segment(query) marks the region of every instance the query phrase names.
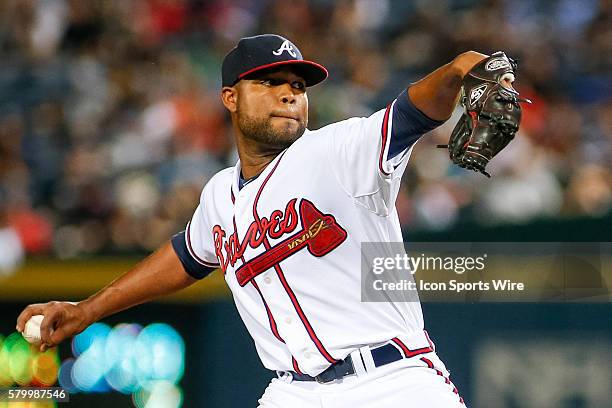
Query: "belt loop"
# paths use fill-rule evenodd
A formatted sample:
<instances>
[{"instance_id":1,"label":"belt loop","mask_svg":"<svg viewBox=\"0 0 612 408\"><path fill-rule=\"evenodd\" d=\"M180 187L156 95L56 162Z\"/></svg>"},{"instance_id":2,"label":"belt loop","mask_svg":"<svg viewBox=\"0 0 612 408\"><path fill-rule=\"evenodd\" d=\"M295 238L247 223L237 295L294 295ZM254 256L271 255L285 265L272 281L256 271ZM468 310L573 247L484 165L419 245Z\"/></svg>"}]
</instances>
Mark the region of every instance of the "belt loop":
<instances>
[{"instance_id":1,"label":"belt loop","mask_svg":"<svg viewBox=\"0 0 612 408\"><path fill-rule=\"evenodd\" d=\"M363 359L363 360L365 367L366 372L372 372L376 367L369 346L364 346L359 349L359 351Z\"/></svg>"},{"instance_id":2,"label":"belt loop","mask_svg":"<svg viewBox=\"0 0 612 408\"><path fill-rule=\"evenodd\" d=\"M284 382L289 383L293 382L293 376L290 372L284 371L279 371L277 370L276 372L278 379Z\"/></svg>"},{"instance_id":3,"label":"belt loop","mask_svg":"<svg viewBox=\"0 0 612 408\"><path fill-rule=\"evenodd\" d=\"M360 350L358 349L350 353L351 361L357 377L359 377L366 374L366 369L362 360Z\"/></svg>"}]
</instances>

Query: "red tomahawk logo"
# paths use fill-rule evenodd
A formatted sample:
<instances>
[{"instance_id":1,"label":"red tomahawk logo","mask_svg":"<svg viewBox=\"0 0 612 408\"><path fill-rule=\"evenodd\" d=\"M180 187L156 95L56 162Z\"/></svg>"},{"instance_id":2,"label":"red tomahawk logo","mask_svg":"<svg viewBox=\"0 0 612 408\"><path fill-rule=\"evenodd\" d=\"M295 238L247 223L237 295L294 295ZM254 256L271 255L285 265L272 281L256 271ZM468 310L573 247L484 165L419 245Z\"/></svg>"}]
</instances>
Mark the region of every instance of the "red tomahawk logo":
<instances>
[{"instance_id":1,"label":"red tomahawk logo","mask_svg":"<svg viewBox=\"0 0 612 408\"><path fill-rule=\"evenodd\" d=\"M291 256L307 246L309 252L316 257L320 257L330 252L341 244L347 237L346 231L338 224L332 215L322 213L309 200L301 199L300 210L302 229L241 266L236 272L237 279L240 286L245 286L251 279Z\"/></svg>"}]
</instances>

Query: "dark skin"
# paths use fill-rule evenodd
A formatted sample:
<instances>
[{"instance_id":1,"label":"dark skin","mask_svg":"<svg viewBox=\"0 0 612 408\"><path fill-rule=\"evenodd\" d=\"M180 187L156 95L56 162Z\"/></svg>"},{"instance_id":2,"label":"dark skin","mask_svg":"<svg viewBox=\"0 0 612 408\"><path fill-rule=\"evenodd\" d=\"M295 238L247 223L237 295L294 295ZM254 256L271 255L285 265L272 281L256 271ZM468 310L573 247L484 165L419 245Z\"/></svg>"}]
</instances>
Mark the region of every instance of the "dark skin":
<instances>
[{"instance_id":1,"label":"dark skin","mask_svg":"<svg viewBox=\"0 0 612 408\"><path fill-rule=\"evenodd\" d=\"M303 134L308 122L308 100L304 79L293 72L287 66L278 70L263 73L252 79L246 79L239 81L234 87L224 87L221 94L222 102L231 115L243 176L246 179L256 176L282 151ZM245 126L245 117L252 121L258 122L259 128L275 135L270 138L260 137Z\"/></svg>"},{"instance_id":2,"label":"dark skin","mask_svg":"<svg viewBox=\"0 0 612 408\"><path fill-rule=\"evenodd\" d=\"M273 159L302 135L308 123L308 101L304 79L287 67L279 70L261 73L256 77L241 80L232 87L224 87L221 92L221 99L231 116L244 179L248 179L259 175ZM27 321L34 315L45 315L41 329L42 343L40 347L43 351L81 332L91 324L105 317L134 306L186 288L197 281L186 273L171 244L167 242L151 255L97 293L78 303L62 302L52 302L28 305L17 319L17 331L22 332ZM463 76L487 55L471 51L460 55L409 87L409 96L414 105L432 119L445 120L451 116L457 102ZM513 87L509 81L504 86Z\"/></svg>"}]
</instances>

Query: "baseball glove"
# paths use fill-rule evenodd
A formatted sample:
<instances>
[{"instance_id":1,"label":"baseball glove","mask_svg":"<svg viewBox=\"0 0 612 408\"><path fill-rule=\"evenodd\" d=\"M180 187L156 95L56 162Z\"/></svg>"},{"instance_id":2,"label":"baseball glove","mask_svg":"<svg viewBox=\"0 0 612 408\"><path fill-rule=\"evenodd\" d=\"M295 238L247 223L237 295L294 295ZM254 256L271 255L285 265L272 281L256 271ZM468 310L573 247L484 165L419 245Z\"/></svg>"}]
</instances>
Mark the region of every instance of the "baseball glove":
<instances>
[{"instance_id":1,"label":"baseball glove","mask_svg":"<svg viewBox=\"0 0 612 408\"><path fill-rule=\"evenodd\" d=\"M522 111L519 102L531 102L526 99L519 98L518 92L513 89L504 87L501 83L507 79L512 83L517 67L517 63L500 51L493 54L476 65L463 78L460 101L464 108L464 113L452 131L448 145L438 145L438 147L448 148L450 157L453 162L461 167L478 172L490 177L485 169L490 160L500 152L514 137L520 125Z\"/></svg>"}]
</instances>

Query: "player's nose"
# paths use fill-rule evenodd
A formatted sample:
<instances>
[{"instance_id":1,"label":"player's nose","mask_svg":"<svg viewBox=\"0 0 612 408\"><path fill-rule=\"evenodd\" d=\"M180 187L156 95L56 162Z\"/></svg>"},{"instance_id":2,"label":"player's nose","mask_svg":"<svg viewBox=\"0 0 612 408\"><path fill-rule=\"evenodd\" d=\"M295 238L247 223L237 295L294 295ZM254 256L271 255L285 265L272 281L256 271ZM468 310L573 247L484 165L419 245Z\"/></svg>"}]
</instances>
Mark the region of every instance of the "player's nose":
<instances>
[{"instance_id":1,"label":"player's nose","mask_svg":"<svg viewBox=\"0 0 612 408\"><path fill-rule=\"evenodd\" d=\"M296 102L296 97L294 88L290 86L290 84L286 83L279 86L280 87L279 94L280 101L284 104L295 104Z\"/></svg>"}]
</instances>

